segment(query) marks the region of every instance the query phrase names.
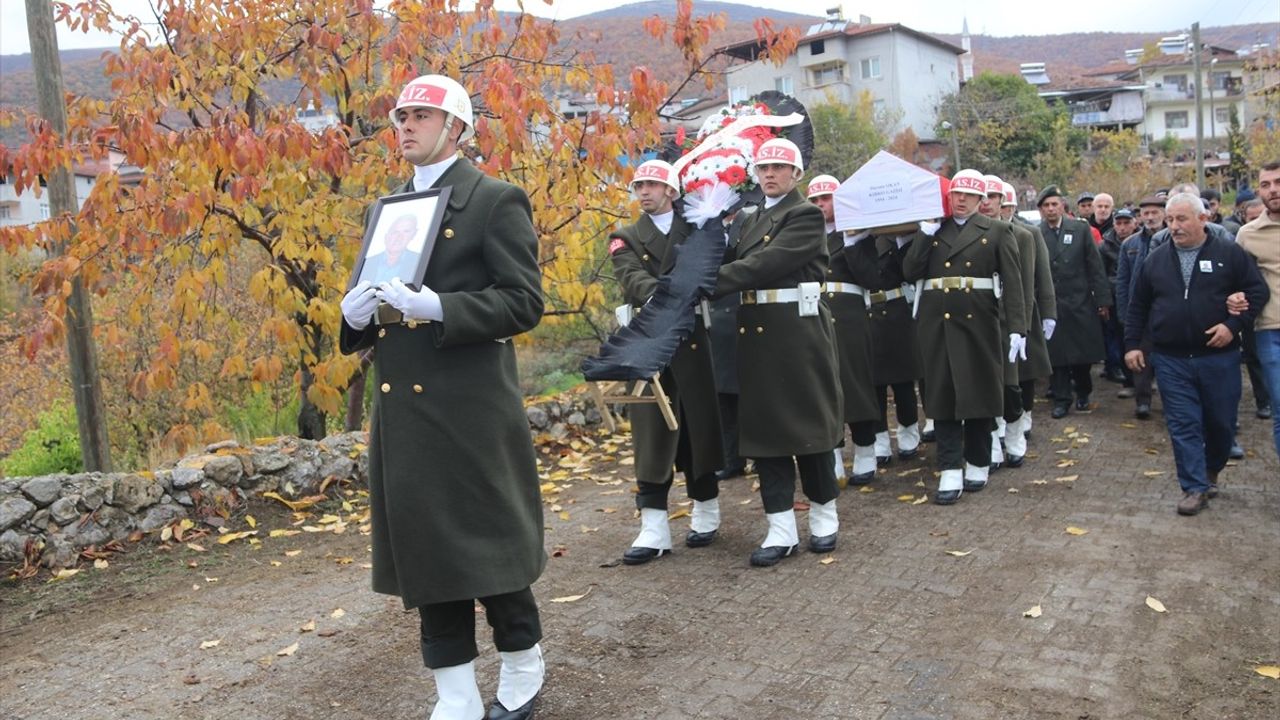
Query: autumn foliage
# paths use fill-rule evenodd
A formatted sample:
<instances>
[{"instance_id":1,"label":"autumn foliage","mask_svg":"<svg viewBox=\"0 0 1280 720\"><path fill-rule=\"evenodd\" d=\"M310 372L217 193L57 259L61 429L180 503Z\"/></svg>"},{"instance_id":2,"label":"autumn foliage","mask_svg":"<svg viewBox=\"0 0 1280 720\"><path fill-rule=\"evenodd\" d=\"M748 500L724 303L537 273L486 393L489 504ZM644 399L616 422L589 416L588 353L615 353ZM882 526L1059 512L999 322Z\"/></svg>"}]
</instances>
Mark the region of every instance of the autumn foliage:
<instances>
[{"instance_id":1,"label":"autumn foliage","mask_svg":"<svg viewBox=\"0 0 1280 720\"><path fill-rule=\"evenodd\" d=\"M229 399L289 382L300 392L298 434L321 437L353 379L360 377L360 359L336 353L339 302L361 240L363 210L372 200L395 189L411 172L397 151L387 115L402 84L420 74L440 73L457 78L471 91L477 114L477 139L468 150L484 170L524 187L532 200L550 321L604 307L602 236L633 209L623 181L627 161L660 144L661 111L675 90L704 72L708 37L724 20L693 17L691 1L680 0L675 18L646 20L645 31L682 49L688 77L664 80L641 67L614 70L582 56L557 58L558 26L527 15L498 15L487 0L464 12L456 0L394 1L379 9L369 0L154 0L159 22L117 15L106 0L54 4L58 20L72 28L112 29L120 35L119 50L103 59L113 94L108 100L68 96L69 135L57 138L39 118L5 112L0 122L23 122L29 130L25 145L0 149L0 161L19 190L33 187L48 168L123 159L127 164L102 174L79 215L0 232L0 247L15 256L37 252L55 237L69 242L65 256L47 258L28 278L41 307L23 334L22 351L31 358L60 339L68 278L78 273L101 298L98 337L106 368L115 368L125 387L117 396L143 404L164 398L174 409L160 429L176 447L224 434L218 406ZM776 34L766 25L759 29L782 57L794 47L794 33ZM303 125L300 111L332 112L337 122L316 131ZM564 118L561 97L592 104L586 117Z\"/></svg>"}]
</instances>

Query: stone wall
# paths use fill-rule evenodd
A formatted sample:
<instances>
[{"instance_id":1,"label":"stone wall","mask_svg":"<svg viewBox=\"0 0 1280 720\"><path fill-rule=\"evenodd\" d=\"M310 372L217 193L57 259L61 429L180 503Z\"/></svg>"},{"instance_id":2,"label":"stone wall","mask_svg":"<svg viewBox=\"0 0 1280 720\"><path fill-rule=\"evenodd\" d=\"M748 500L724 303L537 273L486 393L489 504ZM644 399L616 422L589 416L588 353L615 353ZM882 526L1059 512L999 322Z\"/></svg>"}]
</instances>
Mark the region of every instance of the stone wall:
<instances>
[{"instance_id":1,"label":"stone wall","mask_svg":"<svg viewBox=\"0 0 1280 720\"><path fill-rule=\"evenodd\" d=\"M367 433L355 432L330 436L318 442L286 437L248 447L231 440L207 446L203 452L185 457L172 466L151 472L125 473L82 473L0 479L0 562L20 562L28 556L47 567L73 566L82 550L145 535L186 518L215 527L221 526L253 494L273 491L290 500L317 494L326 480L367 485ZM526 407L532 432L562 439L581 427L600 423L599 413L582 394L569 394Z\"/></svg>"}]
</instances>

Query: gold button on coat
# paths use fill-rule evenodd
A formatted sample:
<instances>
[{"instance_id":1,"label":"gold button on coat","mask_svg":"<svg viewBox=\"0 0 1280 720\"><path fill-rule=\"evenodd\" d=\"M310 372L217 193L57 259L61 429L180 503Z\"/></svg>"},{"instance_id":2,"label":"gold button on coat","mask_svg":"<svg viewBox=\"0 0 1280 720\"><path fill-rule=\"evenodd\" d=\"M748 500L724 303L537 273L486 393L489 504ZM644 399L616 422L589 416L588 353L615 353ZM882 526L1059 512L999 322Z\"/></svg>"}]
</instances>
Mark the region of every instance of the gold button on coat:
<instances>
[{"instance_id":1,"label":"gold button on coat","mask_svg":"<svg viewBox=\"0 0 1280 720\"><path fill-rule=\"evenodd\" d=\"M944 319L950 319L951 317L950 313L948 312L946 313L944 313Z\"/></svg>"},{"instance_id":2,"label":"gold button on coat","mask_svg":"<svg viewBox=\"0 0 1280 720\"><path fill-rule=\"evenodd\" d=\"M772 236L768 235L764 235L763 238L763 242L770 242Z\"/></svg>"},{"instance_id":3,"label":"gold button on coat","mask_svg":"<svg viewBox=\"0 0 1280 720\"><path fill-rule=\"evenodd\" d=\"M764 328L761 326L757 326L756 330L758 334L762 334L764 332Z\"/></svg>"},{"instance_id":4,"label":"gold button on coat","mask_svg":"<svg viewBox=\"0 0 1280 720\"><path fill-rule=\"evenodd\" d=\"M378 332L378 337L385 337L386 335L386 330L385 328L381 328Z\"/></svg>"},{"instance_id":5,"label":"gold button on coat","mask_svg":"<svg viewBox=\"0 0 1280 720\"><path fill-rule=\"evenodd\" d=\"M391 389L391 384L383 382L380 388L383 393L388 393Z\"/></svg>"},{"instance_id":6,"label":"gold button on coat","mask_svg":"<svg viewBox=\"0 0 1280 720\"><path fill-rule=\"evenodd\" d=\"M423 392L423 388L420 384L416 384L412 386L415 393L421 393Z\"/></svg>"},{"instance_id":7,"label":"gold button on coat","mask_svg":"<svg viewBox=\"0 0 1280 720\"><path fill-rule=\"evenodd\" d=\"M945 261L944 263L944 267L946 268L950 268L951 266L951 262L949 261Z\"/></svg>"},{"instance_id":8,"label":"gold button on coat","mask_svg":"<svg viewBox=\"0 0 1280 720\"><path fill-rule=\"evenodd\" d=\"M746 330L745 327L740 327L739 332L741 334L745 334Z\"/></svg>"},{"instance_id":9,"label":"gold button on coat","mask_svg":"<svg viewBox=\"0 0 1280 720\"><path fill-rule=\"evenodd\" d=\"M988 242L987 238L982 238L981 241L982 244L987 244Z\"/></svg>"},{"instance_id":10,"label":"gold button on coat","mask_svg":"<svg viewBox=\"0 0 1280 720\"><path fill-rule=\"evenodd\" d=\"M971 261L966 261L965 263L965 267L967 268L972 266L972 265Z\"/></svg>"},{"instance_id":11,"label":"gold button on coat","mask_svg":"<svg viewBox=\"0 0 1280 720\"><path fill-rule=\"evenodd\" d=\"M450 228L446 228L443 232L444 238L450 238L454 237L454 231Z\"/></svg>"},{"instance_id":12,"label":"gold button on coat","mask_svg":"<svg viewBox=\"0 0 1280 720\"><path fill-rule=\"evenodd\" d=\"M690 345L690 349L692 350L696 350L697 348L697 344L695 343L691 343Z\"/></svg>"},{"instance_id":13,"label":"gold button on coat","mask_svg":"<svg viewBox=\"0 0 1280 720\"><path fill-rule=\"evenodd\" d=\"M405 322L409 329L415 329L418 323L414 320L409 320Z\"/></svg>"},{"instance_id":14,"label":"gold button on coat","mask_svg":"<svg viewBox=\"0 0 1280 720\"><path fill-rule=\"evenodd\" d=\"M648 254L644 254L642 257L643 262L644 261L648 261L650 257Z\"/></svg>"}]
</instances>

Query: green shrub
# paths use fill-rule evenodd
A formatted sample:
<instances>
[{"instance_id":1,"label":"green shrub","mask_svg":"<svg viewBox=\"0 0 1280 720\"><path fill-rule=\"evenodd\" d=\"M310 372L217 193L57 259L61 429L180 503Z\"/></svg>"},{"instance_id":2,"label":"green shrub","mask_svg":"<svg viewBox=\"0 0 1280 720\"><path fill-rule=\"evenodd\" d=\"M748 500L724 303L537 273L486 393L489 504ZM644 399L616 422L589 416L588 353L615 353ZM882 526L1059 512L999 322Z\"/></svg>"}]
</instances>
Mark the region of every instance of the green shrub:
<instances>
[{"instance_id":1,"label":"green shrub","mask_svg":"<svg viewBox=\"0 0 1280 720\"><path fill-rule=\"evenodd\" d=\"M83 466L75 407L70 403L61 400L39 416L36 427L26 432L22 444L3 461L3 473L7 476L27 476L42 475L64 472L72 473L81 471Z\"/></svg>"},{"instance_id":2,"label":"green shrub","mask_svg":"<svg viewBox=\"0 0 1280 720\"><path fill-rule=\"evenodd\" d=\"M242 402L235 405L227 404L221 408L219 422L232 432L236 438L244 442L258 438L297 433L297 416L299 403L296 389L266 388L244 396Z\"/></svg>"}]
</instances>

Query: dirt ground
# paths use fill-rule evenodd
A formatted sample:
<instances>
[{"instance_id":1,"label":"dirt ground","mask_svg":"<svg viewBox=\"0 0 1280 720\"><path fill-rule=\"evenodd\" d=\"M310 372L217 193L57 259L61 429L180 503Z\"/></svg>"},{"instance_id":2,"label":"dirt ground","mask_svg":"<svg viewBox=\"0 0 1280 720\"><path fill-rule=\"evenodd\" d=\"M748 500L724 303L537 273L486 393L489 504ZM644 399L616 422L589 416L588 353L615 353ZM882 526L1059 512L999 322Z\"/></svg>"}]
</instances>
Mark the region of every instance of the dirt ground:
<instances>
[{"instance_id":1,"label":"dirt ground","mask_svg":"<svg viewBox=\"0 0 1280 720\"><path fill-rule=\"evenodd\" d=\"M1280 717L1280 682L1255 674L1255 666L1280 664L1280 473L1266 422L1254 419L1249 399L1242 404L1240 439L1250 456L1223 472L1223 496L1197 518L1176 517L1177 486L1162 421L1133 421L1130 401L1114 400L1110 383L1099 384L1100 409L1054 422L1040 405L1027 466L995 473L988 489L951 507L912 503L933 487L931 458L889 465L867 492L848 491L840 497L841 547L829 558L804 552L772 569L748 568L747 556L765 533L759 502L748 478L724 483L722 534L715 544L632 569L616 562L636 531L630 491L627 458L590 463L569 473L547 510L548 570L535 588L543 611L548 678L537 717L547 720L729 718L789 719L1032 718L1268 719ZM0 719L181 718L426 718L434 686L420 662L416 614L368 590L368 540L354 528L343 534L319 533L210 546L202 554L180 544L165 552L149 542L65 580L47 583L48 575L0 588ZM487 646L478 663L482 692L491 698L497 676L497 654ZM264 529L289 526L290 516L278 506L257 505L250 509ZM672 530L682 536L688 518L676 518ZM1148 607L1148 596L1162 603L1167 613Z\"/></svg>"}]
</instances>

